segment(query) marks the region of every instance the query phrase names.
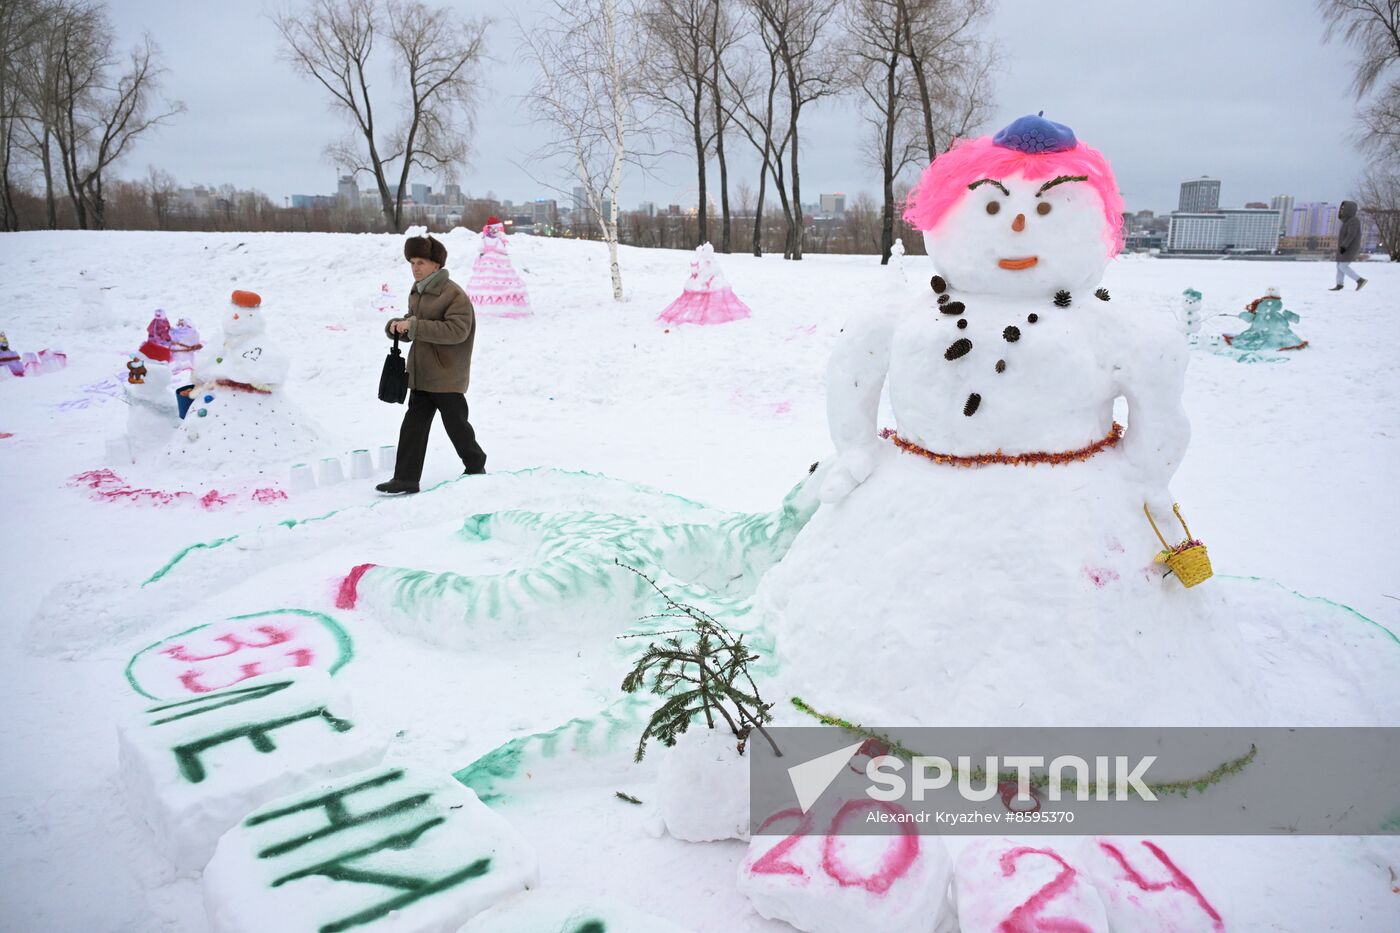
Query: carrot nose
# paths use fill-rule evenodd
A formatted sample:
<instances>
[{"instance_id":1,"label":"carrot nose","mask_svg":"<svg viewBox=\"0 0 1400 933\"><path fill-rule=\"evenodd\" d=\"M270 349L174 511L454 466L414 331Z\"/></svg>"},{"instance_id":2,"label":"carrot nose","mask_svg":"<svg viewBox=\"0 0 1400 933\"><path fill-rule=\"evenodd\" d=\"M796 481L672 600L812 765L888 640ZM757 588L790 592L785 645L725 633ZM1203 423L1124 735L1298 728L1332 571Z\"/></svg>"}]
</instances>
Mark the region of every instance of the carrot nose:
<instances>
[{"instance_id":1,"label":"carrot nose","mask_svg":"<svg viewBox=\"0 0 1400 933\"><path fill-rule=\"evenodd\" d=\"M1025 224L1025 215L1019 212L1012 223L1012 231L1019 232L1023 231Z\"/></svg>"},{"instance_id":2,"label":"carrot nose","mask_svg":"<svg viewBox=\"0 0 1400 933\"><path fill-rule=\"evenodd\" d=\"M236 313L232 316L233 320L238 320L240 316L238 316L240 315Z\"/></svg>"}]
</instances>

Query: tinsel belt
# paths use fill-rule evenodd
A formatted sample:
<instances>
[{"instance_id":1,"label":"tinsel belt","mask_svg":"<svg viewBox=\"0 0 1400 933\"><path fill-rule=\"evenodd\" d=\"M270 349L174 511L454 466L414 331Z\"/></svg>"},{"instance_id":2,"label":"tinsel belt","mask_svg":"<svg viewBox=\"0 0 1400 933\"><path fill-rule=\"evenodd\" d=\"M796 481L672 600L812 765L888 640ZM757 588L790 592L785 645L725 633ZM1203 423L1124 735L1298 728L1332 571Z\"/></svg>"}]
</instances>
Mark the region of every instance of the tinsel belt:
<instances>
[{"instance_id":1,"label":"tinsel belt","mask_svg":"<svg viewBox=\"0 0 1400 933\"><path fill-rule=\"evenodd\" d=\"M1046 464L1054 465L1084 461L1105 450L1117 446L1123 435L1124 427L1115 421L1108 433L1101 439L1078 449L1058 452L1039 451L1016 454L1005 454L999 450L993 453L970 455L956 455L931 451L901 437L891 428L884 429L879 436L892 442L902 450L941 464L960 467L970 467L997 464L1016 466Z\"/></svg>"}]
</instances>

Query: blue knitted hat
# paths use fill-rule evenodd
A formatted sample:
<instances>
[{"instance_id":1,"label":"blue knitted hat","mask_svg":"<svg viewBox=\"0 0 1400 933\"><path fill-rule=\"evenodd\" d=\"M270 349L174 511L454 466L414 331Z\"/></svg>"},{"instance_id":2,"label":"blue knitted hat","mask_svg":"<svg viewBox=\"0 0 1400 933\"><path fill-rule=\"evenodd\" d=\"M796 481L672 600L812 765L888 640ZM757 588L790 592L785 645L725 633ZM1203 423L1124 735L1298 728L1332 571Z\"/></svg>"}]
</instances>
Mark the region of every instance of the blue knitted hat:
<instances>
[{"instance_id":1,"label":"blue knitted hat","mask_svg":"<svg viewBox=\"0 0 1400 933\"><path fill-rule=\"evenodd\" d=\"M1042 110L1038 115L1028 115L1017 119L993 136L993 143L998 146L1031 154L1066 151L1074 148L1078 144L1075 134L1068 126L1044 119Z\"/></svg>"}]
</instances>

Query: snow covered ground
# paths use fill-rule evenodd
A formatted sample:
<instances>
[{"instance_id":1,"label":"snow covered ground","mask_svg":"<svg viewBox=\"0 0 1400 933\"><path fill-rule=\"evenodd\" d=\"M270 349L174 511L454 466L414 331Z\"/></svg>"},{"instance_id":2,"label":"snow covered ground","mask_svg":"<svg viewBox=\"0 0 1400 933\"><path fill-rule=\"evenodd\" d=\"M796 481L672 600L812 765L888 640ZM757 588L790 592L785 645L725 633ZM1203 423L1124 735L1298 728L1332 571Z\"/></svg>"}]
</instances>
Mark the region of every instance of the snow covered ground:
<instances>
[{"instance_id":1,"label":"snow covered ground","mask_svg":"<svg viewBox=\"0 0 1400 933\"><path fill-rule=\"evenodd\" d=\"M434 434L421 496L383 501L361 480L259 503L251 490L287 486L287 467L247 476L235 462L207 474L109 462L106 441L124 432L128 406L112 392L155 307L193 320L210 341L235 287L260 292L270 334L293 361L288 391L321 428L324 457L395 442L402 410L374 399L383 352L383 283L403 302L409 282L398 237L313 234L56 233L10 234L0 240L0 326L16 351L64 350L67 369L0 383L0 513L4 522L6 633L0 636L0 827L0 928L19 930L207 930L198 881L179 877L118 794L116 725L144 707L122 674L131 655L163 637L233 615L293 606L334 615L353 637L356 656L340 675L364 720L392 737L389 758L455 771L502 742L599 709L618 693L608 633L581 623L542 642L503 636L488 650L448 651L394 634L368 613L336 610L337 587L350 568L366 563L465 572L455 531L474 512L584 508L699 514L693 503L646 494L637 483L729 511L769 511L829 448L822 383L826 359L844 318L863 309L892 273L866 257L720 257L722 269L754 317L719 327L668 329L654 318L682 290L691 256L683 252L622 250L628 302L612 303L602 244L513 238L510 257L531 291L532 318L480 319L469 401L490 474L465 479L440 428ZM1268 578L1302 594L1336 600L1400 632L1400 588L1395 571L1400 476L1399 267L1366 263L1367 289L1332 293L1330 264L1123 259L1111 263L1105 283L1118 307L1165 314L1189 285L1205 294L1206 334L1243 329L1233 314L1275 285L1311 346L1278 364L1247 364L1203 351L1193 353L1186 398L1194 440L1172 488L1220 573ZM500 810L536 847L545 888L606 892L694 930L781 930L753 913L733 883L745 850L739 843L685 844L658 834L654 810L616 801L612 786L557 791L545 804L503 802ZM1239 911L1249 930L1384 930L1400 909L1382 865L1355 878L1300 878L1323 847L1366 843L1243 838L1228 870L1206 852L1203 887ZM193 493L167 503L104 500L69 478L106 467L134 487ZM477 250L474 233L448 235L449 267L463 279ZM194 552L154 586L140 587L187 545L236 536L228 546ZM484 550L474 569L509 566L512 554ZM927 279L926 259L908 258L909 278ZM280 525L335 513L326 524Z\"/></svg>"}]
</instances>

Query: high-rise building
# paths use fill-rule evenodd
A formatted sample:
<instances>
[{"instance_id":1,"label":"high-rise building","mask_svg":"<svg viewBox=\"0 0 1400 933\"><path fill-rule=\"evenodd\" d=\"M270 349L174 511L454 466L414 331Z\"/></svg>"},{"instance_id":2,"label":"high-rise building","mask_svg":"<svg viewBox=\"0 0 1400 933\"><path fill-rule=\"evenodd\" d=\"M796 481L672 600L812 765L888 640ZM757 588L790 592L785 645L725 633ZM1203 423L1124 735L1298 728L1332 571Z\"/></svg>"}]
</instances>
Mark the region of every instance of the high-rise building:
<instances>
[{"instance_id":1,"label":"high-rise building","mask_svg":"<svg viewBox=\"0 0 1400 933\"><path fill-rule=\"evenodd\" d=\"M1277 195L1270 199L1270 207L1280 212L1280 236L1288 235L1294 207L1294 195Z\"/></svg>"},{"instance_id":2,"label":"high-rise building","mask_svg":"<svg viewBox=\"0 0 1400 933\"><path fill-rule=\"evenodd\" d=\"M641 214L647 217L654 217L656 214L656 207L654 202L644 201L639 204L638 211Z\"/></svg>"},{"instance_id":3,"label":"high-rise building","mask_svg":"<svg viewBox=\"0 0 1400 933\"><path fill-rule=\"evenodd\" d=\"M447 184L444 188L444 198L447 204L454 205L459 205L463 203L463 199L460 185L454 184Z\"/></svg>"},{"instance_id":4,"label":"high-rise building","mask_svg":"<svg viewBox=\"0 0 1400 933\"><path fill-rule=\"evenodd\" d=\"M1337 215L1338 207L1325 202L1305 202L1294 207L1292 211L1292 217L1287 233L1294 237L1314 237L1337 236L1340 224Z\"/></svg>"},{"instance_id":5,"label":"high-rise building","mask_svg":"<svg viewBox=\"0 0 1400 933\"><path fill-rule=\"evenodd\" d=\"M820 213L831 216L844 216L846 197L843 193L833 193L831 194L821 194L819 200Z\"/></svg>"},{"instance_id":6,"label":"high-rise building","mask_svg":"<svg viewBox=\"0 0 1400 933\"><path fill-rule=\"evenodd\" d=\"M1185 213L1199 213L1215 211L1219 206L1221 181L1203 176L1198 179L1181 182L1178 211Z\"/></svg>"},{"instance_id":7,"label":"high-rise building","mask_svg":"<svg viewBox=\"0 0 1400 933\"><path fill-rule=\"evenodd\" d=\"M552 225L557 223L558 214L556 201L549 199L537 199L529 204L531 223L539 225Z\"/></svg>"},{"instance_id":8,"label":"high-rise building","mask_svg":"<svg viewBox=\"0 0 1400 933\"><path fill-rule=\"evenodd\" d=\"M337 192L337 201L340 207L352 209L358 208L360 204L360 194L353 175L343 175L339 177Z\"/></svg>"},{"instance_id":9,"label":"high-rise building","mask_svg":"<svg viewBox=\"0 0 1400 933\"><path fill-rule=\"evenodd\" d=\"M420 204L424 204L428 203L432 188L428 185L415 183L410 185L410 195L414 201Z\"/></svg>"},{"instance_id":10,"label":"high-rise building","mask_svg":"<svg viewBox=\"0 0 1400 933\"><path fill-rule=\"evenodd\" d=\"M1178 211L1171 213L1165 247L1168 251L1179 252L1204 251L1218 252L1223 246L1225 217L1219 213L1187 212Z\"/></svg>"}]
</instances>

